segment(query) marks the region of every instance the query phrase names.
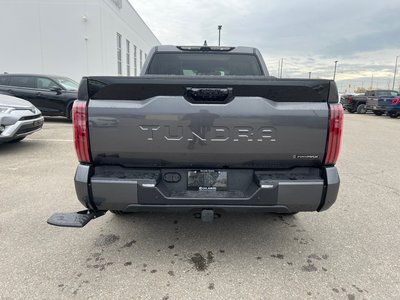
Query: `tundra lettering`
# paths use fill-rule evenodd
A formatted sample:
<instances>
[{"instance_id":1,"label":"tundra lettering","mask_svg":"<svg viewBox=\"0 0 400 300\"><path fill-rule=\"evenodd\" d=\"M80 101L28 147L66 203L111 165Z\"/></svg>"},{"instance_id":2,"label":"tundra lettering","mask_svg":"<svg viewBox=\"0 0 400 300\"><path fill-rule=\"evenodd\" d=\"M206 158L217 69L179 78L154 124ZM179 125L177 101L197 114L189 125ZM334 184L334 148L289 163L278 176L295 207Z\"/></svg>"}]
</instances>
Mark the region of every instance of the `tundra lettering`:
<instances>
[{"instance_id":1,"label":"tundra lettering","mask_svg":"<svg viewBox=\"0 0 400 300\"><path fill-rule=\"evenodd\" d=\"M149 135L147 138L147 140L152 141L153 139L153 132L157 131L158 129L159 131L160 126L148 125L143 125L139 126L140 129L150 134Z\"/></svg>"},{"instance_id":2,"label":"tundra lettering","mask_svg":"<svg viewBox=\"0 0 400 300\"><path fill-rule=\"evenodd\" d=\"M169 125L162 126L156 125L139 125L139 129L144 133L145 138L149 141L154 141L160 139L164 139L168 141L191 141L198 140L204 142L210 141L211 142L225 142L229 140L236 142L242 141L246 142L276 142L275 134L277 130L273 127L262 127L256 130L252 127L248 126L235 126L232 131L228 127L220 126L214 126L208 127L202 126L197 129L191 129L190 127L179 125L175 126Z\"/></svg>"}]
</instances>

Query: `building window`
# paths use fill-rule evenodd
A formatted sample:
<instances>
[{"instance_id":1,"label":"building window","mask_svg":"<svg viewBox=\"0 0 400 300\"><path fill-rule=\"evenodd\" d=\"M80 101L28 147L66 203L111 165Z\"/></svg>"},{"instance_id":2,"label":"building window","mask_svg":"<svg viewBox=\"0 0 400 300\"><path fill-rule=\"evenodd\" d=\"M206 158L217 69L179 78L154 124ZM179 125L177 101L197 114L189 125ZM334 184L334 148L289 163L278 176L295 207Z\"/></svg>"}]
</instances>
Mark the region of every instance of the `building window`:
<instances>
[{"instance_id":1,"label":"building window","mask_svg":"<svg viewBox=\"0 0 400 300\"><path fill-rule=\"evenodd\" d=\"M117 35L117 59L118 71L118 75L122 75L122 52L121 48L122 44L122 38L120 34L118 32Z\"/></svg>"},{"instance_id":2,"label":"building window","mask_svg":"<svg viewBox=\"0 0 400 300\"><path fill-rule=\"evenodd\" d=\"M136 45L132 46L134 47L134 75L137 76L137 49Z\"/></svg>"},{"instance_id":3,"label":"building window","mask_svg":"<svg viewBox=\"0 0 400 300\"><path fill-rule=\"evenodd\" d=\"M130 76L130 44L129 40L126 40L126 60L127 72L127 76Z\"/></svg>"},{"instance_id":4,"label":"building window","mask_svg":"<svg viewBox=\"0 0 400 300\"><path fill-rule=\"evenodd\" d=\"M140 70L142 70L143 64L143 53L141 49L140 51Z\"/></svg>"}]
</instances>

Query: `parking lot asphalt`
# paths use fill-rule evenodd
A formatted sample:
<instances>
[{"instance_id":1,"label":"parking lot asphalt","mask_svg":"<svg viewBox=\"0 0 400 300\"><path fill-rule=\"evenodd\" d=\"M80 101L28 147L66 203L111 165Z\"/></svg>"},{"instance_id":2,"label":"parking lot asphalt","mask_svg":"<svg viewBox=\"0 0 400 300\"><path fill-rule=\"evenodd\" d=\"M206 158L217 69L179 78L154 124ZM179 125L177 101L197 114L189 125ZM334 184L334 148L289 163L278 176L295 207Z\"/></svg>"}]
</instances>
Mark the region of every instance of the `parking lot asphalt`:
<instances>
[{"instance_id":1,"label":"parking lot asphalt","mask_svg":"<svg viewBox=\"0 0 400 300\"><path fill-rule=\"evenodd\" d=\"M344 135L338 166L341 178L341 187L337 202L330 210L322 213L302 213L288 218L272 214L224 214L212 224L203 223L188 214L143 213L123 216L116 216L110 213L90 223L83 229L58 228L47 225L45 220L54 212L69 212L83 209L75 196L73 178L77 162L73 146L71 124L61 119L46 120L43 130L30 136L20 143L0 145L0 299L120 298L125 299L400 299L400 120L370 115L344 115Z\"/></svg>"}]
</instances>

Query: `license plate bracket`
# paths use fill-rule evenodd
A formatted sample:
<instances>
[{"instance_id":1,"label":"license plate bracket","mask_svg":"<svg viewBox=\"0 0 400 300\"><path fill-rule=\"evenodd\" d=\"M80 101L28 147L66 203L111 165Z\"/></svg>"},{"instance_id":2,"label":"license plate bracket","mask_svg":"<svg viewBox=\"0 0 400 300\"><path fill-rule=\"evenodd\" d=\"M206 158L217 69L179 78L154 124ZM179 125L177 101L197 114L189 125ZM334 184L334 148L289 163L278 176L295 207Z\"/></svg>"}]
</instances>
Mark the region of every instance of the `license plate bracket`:
<instances>
[{"instance_id":1,"label":"license plate bracket","mask_svg":"<svg viewBox=\"0 0 400 300\"><path fill-rule=\"evenodd\" d=\"M226 191L228 188L228 172L219 170L190 170L187 174L187 189L197 191Z\"/></svg>"}]
</instances>

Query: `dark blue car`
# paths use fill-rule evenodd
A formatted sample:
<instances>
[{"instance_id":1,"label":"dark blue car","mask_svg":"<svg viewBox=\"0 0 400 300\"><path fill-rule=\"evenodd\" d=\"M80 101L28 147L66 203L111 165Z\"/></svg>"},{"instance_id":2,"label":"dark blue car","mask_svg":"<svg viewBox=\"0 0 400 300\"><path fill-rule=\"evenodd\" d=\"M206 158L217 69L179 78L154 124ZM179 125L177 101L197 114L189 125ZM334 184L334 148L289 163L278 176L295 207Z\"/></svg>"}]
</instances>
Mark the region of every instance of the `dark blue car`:
<instances>
[{"instance_id":1,"label":"dark blue car","mask_svg":"<svg viewBox=\"0 0 400 300\"><path fill-rule=\"evenodd\" d=\"M380 107L387 112L387 116L388 115L392 118L398 118L396 117L400 116L400 97L381 97L380 99L379 97L378 103L379 107Z\"/></svg>"}]
</instances>

